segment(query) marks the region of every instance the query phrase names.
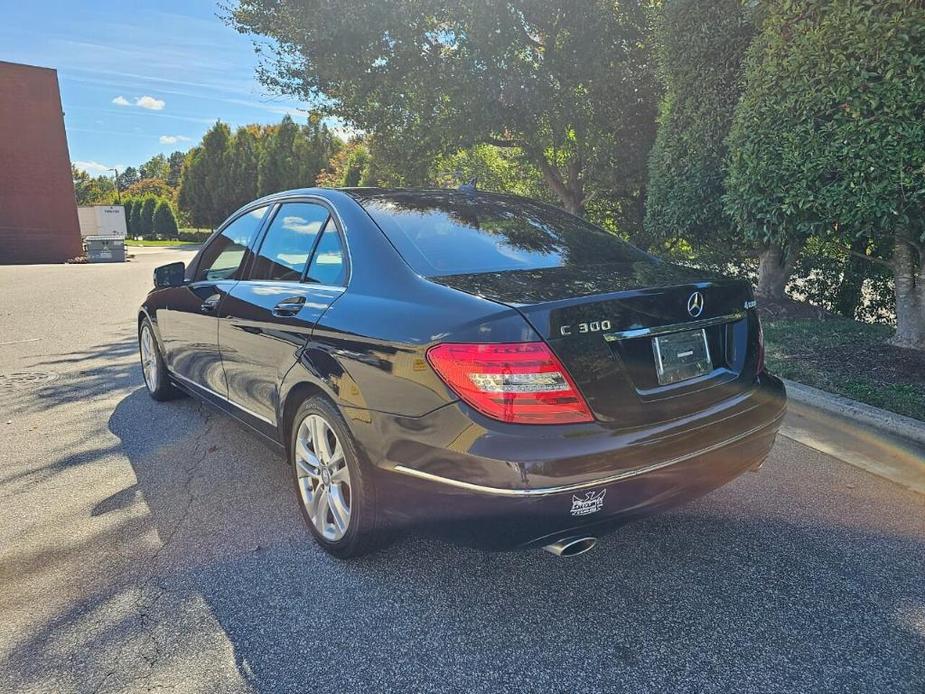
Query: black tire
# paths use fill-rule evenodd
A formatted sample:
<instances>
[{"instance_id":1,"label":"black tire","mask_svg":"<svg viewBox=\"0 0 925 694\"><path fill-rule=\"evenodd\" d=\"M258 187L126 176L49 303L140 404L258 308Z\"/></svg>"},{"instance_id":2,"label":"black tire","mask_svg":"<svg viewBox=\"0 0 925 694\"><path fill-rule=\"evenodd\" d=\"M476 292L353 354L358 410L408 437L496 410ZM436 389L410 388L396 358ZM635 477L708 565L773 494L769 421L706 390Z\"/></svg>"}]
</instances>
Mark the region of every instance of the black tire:
<instances>
[{"instance_id":1,"label":"black tire","mask_svg":"<svg viewBox=\"0 0 925 694\"><path fill-rule=\"evenodd\" d=\"M295 413L291 425L289 448L289 461L296 497L304 522L316 542L329 554L342 559L357 557L373 552L387 545L390 539L372 480L368 464L362 460L354 439L337 407L325 396L313 396L304 401ZM302 486L314 484L309 476L300 473L300 466L297 462L297 445L300 429L304 423L310 428L311 416L320 417L330 428L340 445L349 475L349 521L340 539L331 539L323 535L312 518ZM334 530L333 515L326 515L331 518L330 528ZM326 507L325 514L331 514L330 508ZM338 484L329 477L328 483Z\"/></svg>"},{"instance_id":2,"label":"black tire","mask_svg":"<svg viewBox=\"0 0 925 694\"><path fill-rule=\"evenodd\" d=\"M140 323L138 332L139 354L142 365L142 373L148 394L156 401L167 401L181 396L182 394L170 380L152 324L148 318L144 318ZM155 369L150 370L146 367L144 342L146 330L150 335Z\"/></svg>"}]
</instances>

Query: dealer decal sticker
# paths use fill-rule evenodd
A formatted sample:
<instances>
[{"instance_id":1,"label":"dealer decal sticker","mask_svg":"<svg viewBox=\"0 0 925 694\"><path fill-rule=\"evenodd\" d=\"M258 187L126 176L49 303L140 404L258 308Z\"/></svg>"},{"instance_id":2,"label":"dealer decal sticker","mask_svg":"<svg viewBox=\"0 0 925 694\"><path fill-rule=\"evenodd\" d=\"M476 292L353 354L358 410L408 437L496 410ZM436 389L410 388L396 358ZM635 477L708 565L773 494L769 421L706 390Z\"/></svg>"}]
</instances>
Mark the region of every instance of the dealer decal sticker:
<instances>
[{"instance_id":1,"label":"dealer decal sticker","mask_svg":"<svg viewBox=\"0 0 925 694\"><path fill-rule=\"evenodd\" d=\"M584 496L573 495L572 500L571 515L576 516L582 516L592 514L602 510L606 489L599 492L591 491L586 492Z\"/></svg>"}]
</instances>

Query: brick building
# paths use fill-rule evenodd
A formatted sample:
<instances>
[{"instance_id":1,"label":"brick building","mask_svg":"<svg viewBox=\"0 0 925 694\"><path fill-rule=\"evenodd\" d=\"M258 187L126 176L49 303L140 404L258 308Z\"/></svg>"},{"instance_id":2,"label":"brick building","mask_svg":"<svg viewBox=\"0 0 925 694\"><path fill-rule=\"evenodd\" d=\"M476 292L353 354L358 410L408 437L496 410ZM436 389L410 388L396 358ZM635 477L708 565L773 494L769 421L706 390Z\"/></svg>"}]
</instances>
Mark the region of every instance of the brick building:
<instances>
[{"instance_id":1,"label":"brick building","mask_svg":"<svg viewBox=\"0 0 925 694\"><path fill-rule=\"evenodd\" d=\"M82 247L56 70L0 61L0 264L61 262L81 254Z\"/></svg>"}]
</instances>

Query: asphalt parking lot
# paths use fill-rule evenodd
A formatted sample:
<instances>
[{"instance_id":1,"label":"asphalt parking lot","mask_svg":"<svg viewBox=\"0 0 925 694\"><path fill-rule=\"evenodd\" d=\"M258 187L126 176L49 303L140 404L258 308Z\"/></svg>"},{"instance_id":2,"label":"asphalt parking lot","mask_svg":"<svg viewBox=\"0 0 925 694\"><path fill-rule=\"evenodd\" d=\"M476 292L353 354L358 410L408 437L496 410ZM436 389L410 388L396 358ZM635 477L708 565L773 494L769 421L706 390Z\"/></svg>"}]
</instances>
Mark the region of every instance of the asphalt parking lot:
<instances>
[{"instance_id":1,"label":"asphalt parking lot","mask_svg":"<svg viewBox=\"0 0 925 694\"><path fill-rule=\"evenodd\" d=\"M627 526L586 555L564 561L542 552L491 554L418 538L404 538L382 553L354 562L337 562L316 549L302 529L285 467L270 448L229 419L189 399L159 404L147 398L137 364L134 316L156 265L192 256L190 252L146 249L122 265L0 267L0 692L203 691L416 691L925 692L925 498L781 436L765 468L676 511Z\"/></svg>"}]
</instances>

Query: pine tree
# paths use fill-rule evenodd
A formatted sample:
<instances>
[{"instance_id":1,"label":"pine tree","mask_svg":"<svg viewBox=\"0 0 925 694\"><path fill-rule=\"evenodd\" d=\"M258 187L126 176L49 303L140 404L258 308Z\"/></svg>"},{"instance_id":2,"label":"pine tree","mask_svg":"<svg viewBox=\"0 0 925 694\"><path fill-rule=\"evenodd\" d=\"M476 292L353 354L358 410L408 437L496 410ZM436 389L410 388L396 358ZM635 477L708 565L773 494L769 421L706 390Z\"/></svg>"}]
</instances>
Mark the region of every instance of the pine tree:
<instances>
[{"instance_id":1,"label":"pine tree","mask_svg":"<svg viewBox=\"0 0 925 694\"><path fill-rule=\"evenodd\" d=\"M320 173L328 167L331 159L338 150L341 143L331 132L327 127L316 118L311 118L308 124L302 127L300 134L295 143L295 162L297 169L296 175L290 187L310 187L314 185Z\"/></svg>"},{"instance_id":2,"label":"pine tree","mask_svg":"<svg viewBox=\"0 0 925 694\"><path fill-rule=\"evenodd\" d=\"M175 151L167 157L168 171L166 178L167 184L173 188L179 186L181 178L183 166L186 156L184 152L180 151Z\"/></svg>"},{"instance_id":3,"label":"pine tree","mask_svg":"<svg viewBox=\"0 0 925 694\"><path fill-rule=\"evenodd\" d=\"M178 204L186 219L196 227L214 227L240 206L262 195L289 189L314 186L317 180L331 165L331 159L345 145L317 118L313 118L304 126L298 126L288 115L276 126L249 125L240 128L232 135L227 125L219 122L208 131L200 144L188 152L182 166Z\"/></svg>"},{"instance_id":4,"label":"pine tree","mask_svg":"<svg viewBox=\"0 0 925 694\"><path fill-rule=\"evenodd\" d=\"M179 206L187 215L191 223L196 227L209 226L206 210L206 202L204 196L204 188L201 147L195 147L187 153L182 169L178 199Z\"/></svg>"},{"instance_id":5,"label":"pine tree","mask_svg":"<svg viewBox=\"0 0 925 694\"><path fill-rule=\"evenodd\" d=\"M258 176L258 194L262 196L297 186L296 177L297 168L294 152L296 142L300 135L300 130L287 113L282 120L280 124L267 132L263 150L261 154Z\"/></svg>"},{"instance_id":6,"label":"pine tree","mask_svg":"<svg viewBox=\"0 0 925 694\"><path fill-rule=\"evenodd\" d=\"M228 168L230 209L236 209L258 197L257 185L260 149L258 140L254 128L245 126L238 129L231 143Z\"/></svg>"},{"instance_id":7,"label":"pine tree","mask_svg":"<svg viewBox=\"0 0 925 694\"><path fill-rule=\"evenodd\" d=\"M191 221L197 226L207 226L213 228L219 224L235 209L232 194L228 169L231 133L227 124L218 121L204 136L201 145L190 152L183 170L179 200L182 207L190 216Z\"/></svg>"}]
</instances>

